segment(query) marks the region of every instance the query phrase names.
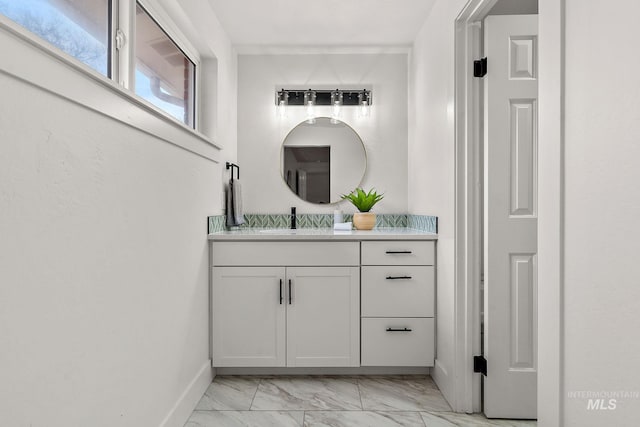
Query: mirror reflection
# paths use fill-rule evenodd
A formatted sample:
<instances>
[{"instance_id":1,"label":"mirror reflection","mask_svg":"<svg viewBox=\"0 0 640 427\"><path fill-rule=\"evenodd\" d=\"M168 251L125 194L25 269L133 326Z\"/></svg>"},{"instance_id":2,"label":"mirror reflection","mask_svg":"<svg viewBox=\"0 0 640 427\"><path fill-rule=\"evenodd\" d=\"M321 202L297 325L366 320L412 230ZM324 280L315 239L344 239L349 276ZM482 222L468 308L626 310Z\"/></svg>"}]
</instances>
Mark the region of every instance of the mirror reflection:
<instances>
[{"instance_id":1,"label":"mirror reflection","mask_svg":"<svg viewBox=\"0 0 640 427\"><path fill-rule=\"evenodd\" d=\"M324 204L335 203L341 200L340 196L351 191L361 183L366 169L366 154L364 146L358 134L348 125L341 121L324 117L319 117L311 122L305 121L296 126L287 136L283 142L281 156L281 171L283 179L292 192L303 200L313 203Z\"/></svg>"}]
</instances>

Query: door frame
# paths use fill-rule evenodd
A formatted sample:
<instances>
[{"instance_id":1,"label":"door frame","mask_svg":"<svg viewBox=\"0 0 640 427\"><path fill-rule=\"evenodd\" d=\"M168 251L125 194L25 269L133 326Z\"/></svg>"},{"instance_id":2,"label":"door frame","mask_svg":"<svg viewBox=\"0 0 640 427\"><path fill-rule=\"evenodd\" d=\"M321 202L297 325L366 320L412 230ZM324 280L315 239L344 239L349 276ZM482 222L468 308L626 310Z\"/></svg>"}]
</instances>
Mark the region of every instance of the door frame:
<instances>
[{"instance_id":1,"label":"door frame","mask_svg":"<svg viewBox=\"0 0 640 427\"><path fill-rule=\"evenodd\" d=\"M538 316L538 419L542 426L562 426L563 370L563 278L564 140L563 123L564 101L564 0L539 0L539 48L538 52L539 88L538 160L545 167L538 170L538 282L545 285L538 288L538 309L545 316ZM455 257L455 317L454 334L455 356L454 401L452 405L457 412L481 412L481 375L473 373L473 356L480 354L480 295L479 284L482 256L482 210L481 189L482 157L480 148L482 125L482 80L473 77L472 64L482 53L482 20L498 0L469 0L455 20ZM544 76L560 76L548 79Z\"/></svg>"}]
</instances>

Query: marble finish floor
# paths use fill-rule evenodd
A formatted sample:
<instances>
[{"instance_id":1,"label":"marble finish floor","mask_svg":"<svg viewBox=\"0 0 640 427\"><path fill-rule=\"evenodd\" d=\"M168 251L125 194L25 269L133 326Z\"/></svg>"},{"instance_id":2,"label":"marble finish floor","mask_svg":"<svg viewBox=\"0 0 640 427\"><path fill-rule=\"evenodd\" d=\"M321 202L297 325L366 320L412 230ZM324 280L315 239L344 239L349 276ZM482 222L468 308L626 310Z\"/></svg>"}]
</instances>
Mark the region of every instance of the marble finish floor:
<instances>
[{"instance_id":1,"label":"marble finish floor","mask_svg":"<svg viewBox=\"0 0 640 427\"><path fill-rule=\"evenodd\" d=\"M515 427L536 426L536 421L488 420L483 415L454 414L430 376L216 376L184 427Z\"/></svg>"}]
</instances>

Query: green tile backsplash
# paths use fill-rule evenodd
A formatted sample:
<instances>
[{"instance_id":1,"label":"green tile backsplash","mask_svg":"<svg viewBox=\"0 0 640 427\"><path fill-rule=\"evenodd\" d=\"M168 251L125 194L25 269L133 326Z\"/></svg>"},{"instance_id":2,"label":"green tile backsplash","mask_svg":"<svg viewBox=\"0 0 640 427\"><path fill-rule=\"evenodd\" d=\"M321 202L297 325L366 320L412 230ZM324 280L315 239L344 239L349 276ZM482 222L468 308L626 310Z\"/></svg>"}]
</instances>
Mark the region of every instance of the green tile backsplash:
<instances>
[{"instance_id":1,"label":"green tile backsplash","mask_svg":"<svg viewBox=\"0 0 640 427\"><path fill-rule=\"evenodd\" d=\"M218 215L216 216L208 216L208 234L224 231L226 224L226 215Z\"/></svg>"},{"instance_id":2,"label":"green tile backsplash","mask_svg":"<svg viewBox=\"0 0 640 427\"><path fill-rule=\"evenodd\" d=\"M422 215L407 215L407 227L410 228L436 233L438 232L438 217L434 216Z\"/></svg>"},{"instance_id":3,"label":"green tile backsplash","mask_svg":"<svg viewBox=\"0 0 640 427\"><path fill-rule=\"evenodd\" d=\"M424 215L388 214L377 214L376 227L380 228L397 227L406 227L428 232L437 233L437 217ZM288 228L290 225L290 216L287 214L244 214L245 222L240 228ZM333 225L333 214L297 214L297 228L331 228ZM214 216L208 217L208 232L213 233L225 230L225 215ZM352 221L352 214L344 214L344 222Z\"/></svg>"}]
</instances>

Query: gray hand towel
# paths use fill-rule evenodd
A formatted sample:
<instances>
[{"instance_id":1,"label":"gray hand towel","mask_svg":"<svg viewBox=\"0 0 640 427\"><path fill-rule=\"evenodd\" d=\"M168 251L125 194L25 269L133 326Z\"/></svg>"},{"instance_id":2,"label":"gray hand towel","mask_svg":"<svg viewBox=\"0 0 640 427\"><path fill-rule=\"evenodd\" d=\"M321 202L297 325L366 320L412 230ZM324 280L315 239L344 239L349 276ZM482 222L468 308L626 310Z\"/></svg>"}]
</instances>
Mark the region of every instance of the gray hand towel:
<instances>
[{"instance_id":1,"label":"gray hand towel","mask_svg":"<svg viewBox=\"0 0 640 427\"><path fill-rule=\"evenodd\" d=\"M227 226L230 227L241 225L245 223L242 206L241 187L239 180L235 179L231 179L227 189L226 200Z\"/></svg>"}]
</instances>

